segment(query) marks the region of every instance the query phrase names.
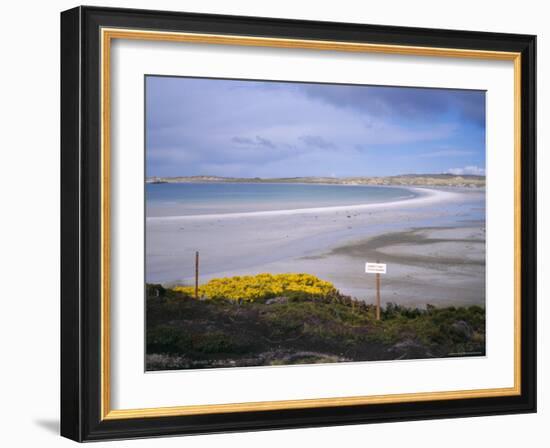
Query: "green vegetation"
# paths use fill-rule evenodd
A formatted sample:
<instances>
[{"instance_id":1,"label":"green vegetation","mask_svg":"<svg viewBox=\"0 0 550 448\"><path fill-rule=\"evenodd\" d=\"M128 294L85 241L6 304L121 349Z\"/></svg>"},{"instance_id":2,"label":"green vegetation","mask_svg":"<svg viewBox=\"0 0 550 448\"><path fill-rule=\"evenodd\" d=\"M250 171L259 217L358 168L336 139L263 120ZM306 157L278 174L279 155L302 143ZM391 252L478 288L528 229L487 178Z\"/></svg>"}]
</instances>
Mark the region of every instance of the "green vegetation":
<instances>
[{"instance_id":1,"label":"green vegetation","mask_svg":"<svg viewBox=\"0 0 550 448\"><path fill-rule=\"evenodd\" d=\"M159 285L147 285L147 366L149 370L316 363L352 361L385 360L485 355L485 310L478 306L417 309L388 304L383 308L381 321L375 320L375 307L341 294L329 283L307 274L262 275L235 277L228 279L216 279L200 287L200 300L194 298L194 289L185 287L166 289Z\"/></svg>"},{"instance_id":2,"label":"green vegetation","mask_svg":"<svg viewBox=\"0 0 550 448\"><path fill-rule=\"evenodd\" d=\"M207 299L224 299L236 301L245 301L249 302L263 300L282 295L288 296L305 295L319 298L336 296L337 291L331 283L321 280L311 274L274 274L265 273L252 276L240 276L225 278L216 278L199 287L199 297ZM172 290L189 295L194 295L194 287L178 286Z\"/></svg>"}]
</instances>

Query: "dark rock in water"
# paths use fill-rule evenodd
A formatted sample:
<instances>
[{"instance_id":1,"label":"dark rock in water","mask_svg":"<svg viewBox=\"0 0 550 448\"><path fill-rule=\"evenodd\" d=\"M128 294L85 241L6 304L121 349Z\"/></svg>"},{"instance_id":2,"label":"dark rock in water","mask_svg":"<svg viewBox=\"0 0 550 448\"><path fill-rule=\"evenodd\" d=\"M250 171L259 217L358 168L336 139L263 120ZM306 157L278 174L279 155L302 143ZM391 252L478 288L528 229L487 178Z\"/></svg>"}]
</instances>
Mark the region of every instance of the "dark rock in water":
<instances>
[{"instance_id":1,"label":"dark rock in water","mask_svg":"<svg viewBox=\"0 0 550 448\"><path fill-rule=\"evenodd\" d=\"M461 320L454 322L451 327L452 331L457 335L467 340L471 339L473 335L473 330L470 325L466 322L462 320Z\"/></svg>"},{"instance_id":2,"label":"dark rock in water","mask_svg":"<svg viewBox=\"0 0 550 448\"><path fill-rule=\"evenodd\" d=\"M281 297L276 297L266 300L265 304L268 305L282 303L286 303L288 302L288 298L283 296L279 296Z\"/></svg>"},{"instance_id":3,"label":"dark rock in water","mask_svg":"<svg viewBox=\"0 0 550 448\"><path fill-rule=\"evenodd\" d=\"M434 356L425 345L416 340L410 338L401 341L395 344L388 349L388 352L395 356L395 359L409 359L430 358Z\"/></svg>"}]
</instances>

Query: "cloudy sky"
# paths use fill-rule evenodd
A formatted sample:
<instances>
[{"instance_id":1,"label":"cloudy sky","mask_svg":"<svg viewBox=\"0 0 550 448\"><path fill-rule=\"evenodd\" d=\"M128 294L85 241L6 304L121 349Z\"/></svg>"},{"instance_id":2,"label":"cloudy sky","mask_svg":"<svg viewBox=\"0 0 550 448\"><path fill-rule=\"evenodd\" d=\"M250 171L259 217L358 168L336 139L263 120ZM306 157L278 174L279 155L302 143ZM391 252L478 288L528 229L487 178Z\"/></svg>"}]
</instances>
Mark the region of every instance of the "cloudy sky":
<instances>
[{"instance_id":1,"label":"cloudy sky","mask_svg":"<svg viewBox=\"0 0 550 448\"><path fill-rule=\"evenodd\" d=\"M273 82L221 80L148 76L146 80L146 150L147 176L175 176L206 175L249 177L324 176L376 176L417 173L485 174L485 93L480 91Z\"/></svg>"}]
</instances>

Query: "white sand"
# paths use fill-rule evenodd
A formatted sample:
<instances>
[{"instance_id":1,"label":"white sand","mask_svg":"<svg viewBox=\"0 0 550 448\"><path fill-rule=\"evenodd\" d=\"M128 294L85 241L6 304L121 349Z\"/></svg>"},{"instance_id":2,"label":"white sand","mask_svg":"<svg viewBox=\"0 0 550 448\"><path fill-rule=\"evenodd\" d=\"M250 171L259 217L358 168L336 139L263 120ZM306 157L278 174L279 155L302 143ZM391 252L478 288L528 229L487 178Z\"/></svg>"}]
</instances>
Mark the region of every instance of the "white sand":
<instances>
[{"instance_id":1,"label":"white sand","mask_svg":"<svg viewBox=\"0 0 550 448\"><path fill-rule=\"evenodd\" d=\"M147 221L166 220L179 220L177 221L224 219L247 218L281 216L309 214L329 214L337 212L350 211L358 211L388 209L411 207L433 204L439 202L455 200L461 195L460 193L422 188L411 188L409 190L419 195L410 199L399 200L377 203L360 204L341 206L333 206L310 208L290 209L247 212L215 214L187 215L178 216L148 217Z\"/></svg>"},{"instance_id":2,"label":"white sand","mask_svg":"<svg viewBox=\"0 0 550 448\"><path fill-rule=\"evenodd\" d=\"M194 271L194 253L198 249L201 259L201 283L213 277L252 274L262 272L307 272L331 281L342 291L368 301L372 300L373 279L364 273L364 264L370 254L368 250L351 255L344 250L333 252L335 248L357 244L372 236L422 227L446 226L451 227L466 227L462 220L470 220L474 209L482 204L484 191L480 190L466 192L426 189L413 189L421 195L413 199L382 204L366 204L308 209L154 218L147 218L146 261L147 281L167 284L192 282ZM482 303L484 299L484 283L481 273L469 277L463 267L474 266L473 273L479 271L478 258L484 258L484 245L475 260L468 255L461 258L460 269L454 271L452 263L443 265L440 270L421 263L400 263L400 249L405 259L412 254L430 251L430 257L455 253L467 251L466 242L439 241L430 246L425 244L415 250L414 245L380 247L378 254L394 257L389 269L393 274L384 279L385 293L384 300L407 304L437 304ZM438 230L446 233L435 238L451 240L455 230ZM472 232L479 230L479 224L468 225ZM446 272L445 276L437 275L442 269Z\"/></svg>"}]
</instances>

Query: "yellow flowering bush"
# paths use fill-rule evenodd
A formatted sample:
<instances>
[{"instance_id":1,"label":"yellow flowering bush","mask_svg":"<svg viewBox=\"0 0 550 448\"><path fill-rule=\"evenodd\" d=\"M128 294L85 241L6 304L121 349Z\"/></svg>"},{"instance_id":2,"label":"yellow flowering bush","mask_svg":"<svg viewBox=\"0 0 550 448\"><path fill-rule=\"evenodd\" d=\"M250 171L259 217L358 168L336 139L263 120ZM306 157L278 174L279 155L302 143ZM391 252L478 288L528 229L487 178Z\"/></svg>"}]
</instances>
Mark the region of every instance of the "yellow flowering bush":
<instances>
[{"instance_id":1,"label":"yellow flowering bush","mask_svg":"<svg viewBox=\"0 0 550 448\"><path fill-rule=\"evenodd\" d=\"M304 293L311 296L327 296L337 292L334 286L329 282L320 279L312 275L303 273L275 274L264 273L252 276L239 276L223 278L216 278L203 285L199 286L199 296L208 299L221 299L251 301L260 300L293 293ZM177 286L172 290L194 296L195 291L193 286Z\"/></svg>"}]
</instances>

